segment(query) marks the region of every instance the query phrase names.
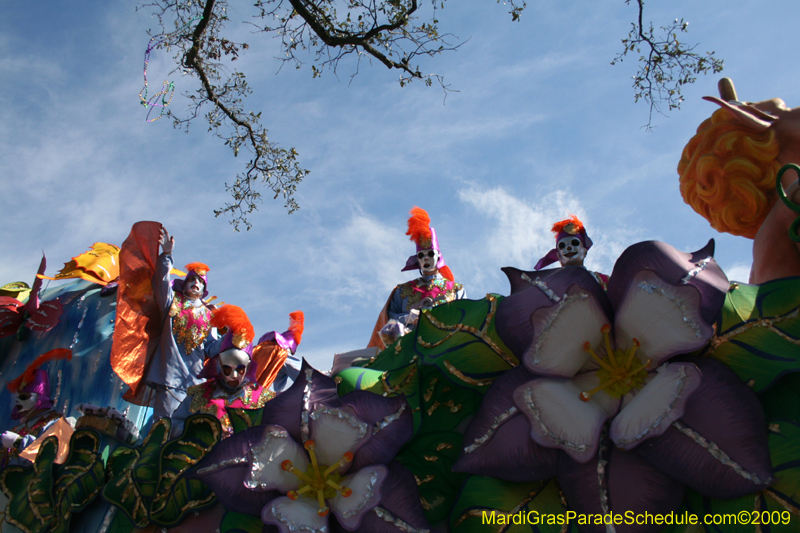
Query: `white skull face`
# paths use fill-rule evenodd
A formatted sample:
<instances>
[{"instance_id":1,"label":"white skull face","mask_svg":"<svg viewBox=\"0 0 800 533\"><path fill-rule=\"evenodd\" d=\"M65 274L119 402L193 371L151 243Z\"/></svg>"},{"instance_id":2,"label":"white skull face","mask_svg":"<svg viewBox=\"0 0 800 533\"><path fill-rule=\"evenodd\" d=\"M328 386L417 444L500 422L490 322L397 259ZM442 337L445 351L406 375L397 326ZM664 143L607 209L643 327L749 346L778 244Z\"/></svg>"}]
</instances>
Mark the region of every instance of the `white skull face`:
<instances>
[{"instance_id":1,"label":"white skull face","mask_svg":"<svg viewBox=\"0 0 800 533\"><path fill-rule=\"evenodd\" d=\"M432 275L435 273L437 264L439 259L439 252L432 249L426 249L417 252L417 259L419 264L419 268L423 275Z\"/></svg>"},{"instance_id":2,"label":"white skull face","mask_svg":"<svg viewBox=\"0 0 800 533\"><path fill-rule=\"evenodd\" d=\"M219 361L221 373L220 378L229 388L238 388L243 382L251 360L249 355L245 352L236 348L232 348L219 353Z\"/></svg>"},{"instance_id":3,"label":"white skull face","mask_svg":"<svg viewBox=\"0 0 800 533\"><path fill-rule=\"evenodd\" d=\"M19 392L16 396L15 402L15 406L18 406L18 411L22 416L32 411L38 400L39 394L37 393Z\"/></svg>"},{"instance_id":4,"label":"white skull face","mask_svg":"<svg viewBox=\"0 0 800 533\"><path fill-rule=\"evenodd\" d=\"M577 236L568 235L559 240L556 247L558 258L562 266L583 266L587 251L582 242Z\"/></svg>"},{"instance_id":5,"label":"white skull face","mask_svg":"<svg viewBox=\"0 0 800 533\"><path fill-rule=\"evenodd\" d=\"M183 291L184 295L192 299L196 299L201 297L204 291L205 285L203 281L199 276L193 275L189 275L184 282Z\"/></svg>"}]
</instances>

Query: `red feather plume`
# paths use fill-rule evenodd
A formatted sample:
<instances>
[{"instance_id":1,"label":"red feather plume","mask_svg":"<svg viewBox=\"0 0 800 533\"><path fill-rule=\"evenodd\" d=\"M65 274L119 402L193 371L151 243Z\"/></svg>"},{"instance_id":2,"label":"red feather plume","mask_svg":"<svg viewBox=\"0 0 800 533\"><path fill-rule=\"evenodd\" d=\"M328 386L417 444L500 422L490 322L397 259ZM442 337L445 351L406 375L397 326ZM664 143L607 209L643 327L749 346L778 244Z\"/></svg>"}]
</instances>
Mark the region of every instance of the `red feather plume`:
<instances>
[{"instance_id":1,"label":"red feather plume","mask_svg":"<svg viewBox=\"0 0 800 533\"><path fill-rule=\"evenodd\" d=\"M304 330L304 313L298 309L297 311L290 313L290 324L287 330L292 333L295 342L298 346L300 344L302 335Z\"/></svg>"},{"instance_id":2,"label":"red feather plume","mask_svg":"<svg viewBox=\"0 0 800 533\"><path fill-rule=\"evenodd\" d=\"M551 230L557 236L567 225L571 224L575 225L575 228L580 232L585 232L583 223L579 220L577 216L571 214L569 219L566 219L555 223Z\"/></svg>"},{"instance_id":3,"label":"red feather plume","mask_svg":"<svg viewBox=\"0 0 800 533\"><path fill-rule=\"evenodd\" d=\"M419 244L422 239L431 240L430 219L428 214L424 209L414 206L410 212L411 216L408 220L408 230L405 235L409 235L411 240L418 244Z\"/></svg>"},{"instance_id":4,"label":"red feather plume","mask_svg":"<svg viewBox=\"0 0 800 533\"><path fill-rule=\"evenodd\" d=\"M62 348L58 348L49 351L36 358L26 369L23 374L7 384L8 390L13 393L17 393L23 382L27 384L32 382L35 376L35 371L44 364L52 360L63 359L71 360L72 356L72 350Z\"/></svg>"},{"instance_id":5,"label":"red feather plume","mask_svg":"<svg viewBox=\"0 0 800 533\"><path fill-rule=\"evenodd\" d=\"M237 306L231 305L226 305L213 311L210 325L219 329L226 327L233 332L233 335L241 337L248 343L253 341L255 334L254 328L243 309Z\"/></svg>"}]
</instances>

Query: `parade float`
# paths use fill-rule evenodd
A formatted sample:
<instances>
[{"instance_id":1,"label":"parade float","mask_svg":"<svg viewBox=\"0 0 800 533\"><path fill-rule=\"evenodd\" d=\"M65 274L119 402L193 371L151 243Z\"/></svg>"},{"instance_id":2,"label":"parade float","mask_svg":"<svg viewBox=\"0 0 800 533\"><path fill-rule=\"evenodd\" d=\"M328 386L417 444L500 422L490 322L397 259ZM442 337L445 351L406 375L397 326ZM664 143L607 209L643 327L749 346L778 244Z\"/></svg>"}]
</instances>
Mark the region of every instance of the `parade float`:
<instances>
[{"instance_id":1,"label":"parade float","mask_svg":"<svg viewBox=\"0 0 800 533\"><path fill-rule=\"evenodd\" d=\"M28 461L8 460L0 474L0 488L7 499L1 530L125 533L133 531L308 532L382 532L747 531L796 531L800 520L800 197L799 113L777 100L743 104L727 81L712 101L720 107L687 144L678 166L681 194L715 229L754 239L750 284L731 283L714 259L714 241L691 253L654 240L632 244L620 256L608 276L582 267L592 242L577 216L554 225L555 246L533 270L505 267L511 289L473 300L456 297L461 285L436 270L445 266L430 220L409 227L422 276L392 293L367 350L332 363L334 372L303 364L289 389L254 404L219 400L212 409L148 423L148 407L134 404L137 380L121 379L112 352L113 325L127 290L144 302L153 289L147 276L113 289L120 272L118 248L103 244L69 262L56 277L76 280L40 293L40 283L6 285L2 299L2 374L9 382L50 349L68 349L72 358L50 359L28 373L47 372L49 409L59 414L80 403L80 417L61 433L43 430ZM265 339L284 355L257 358L252 336L232 326L228 346L212 355L219 366L239 352L239 375L270 367L262 384L270 383L300 340L287 333ZM30 402L24 379L11 388L2 422L12 432L11 402ZM12 434L3 445L22 442Z\"/></svg>"}]
</instances>

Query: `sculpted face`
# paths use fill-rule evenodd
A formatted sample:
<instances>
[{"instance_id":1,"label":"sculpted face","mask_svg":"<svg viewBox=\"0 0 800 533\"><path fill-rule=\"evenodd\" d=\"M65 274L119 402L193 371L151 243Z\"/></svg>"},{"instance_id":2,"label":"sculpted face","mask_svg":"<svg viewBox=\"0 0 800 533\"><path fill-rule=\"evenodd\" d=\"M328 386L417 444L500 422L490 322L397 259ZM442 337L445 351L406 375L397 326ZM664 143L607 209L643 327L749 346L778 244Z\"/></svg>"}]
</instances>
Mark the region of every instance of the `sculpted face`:
<instances>
[{"instance_id":1,"label":"sculpted face","mask_svg":"<svg viewBox=\"0 0 800 533\"><path fill-rule=\"evenodd\" d=\"M184 295L192 299L196 299L202 297L203 292L205 287L203 280L199 276L191 275L186 278L183 288Z\"/></svg>"},{"instance_id":2,"label":"sculpted face","mask_svg":"<svg viewBox=\"0 0 800 533\"><path fill-rule=\"evenodd\" d=\"M16 395L15 404L17 408L18 413L23 416L27 414L32 411L38 400L39 395L36 393L21 392Z\"/></svg>"},{"instance_id":3,"label":"sculpted face","mask_svg":"<svg viewBox=\"0 0 800 533\"><path fill-rule=\"evenodd\" d=\"M437 267L436 268L439 258L439 252L432 249L427 249L421 250L417 253L417 259L419 264L419 268L423 275L431 275L435 274Z\"/></svg>"},{"instance_id":4,"label":"sculpted face","mask_svg":"<svg viewBox=\"0 0 800 533\"><path fill-rule=\"evenodd\" d=\"M231 348L220 353L219 357L220 371L220 379L228 388L235 389L242 385L250 363L250 356L245 352L235 348Z\"/></svg>"},{"instance_id":5,"label":"sculpted face","mask_svg":"<svg viewBox=\"0 0 800 533\"><path fill-rule=\"evenodd\" d=\"M562 266L583 266L587 251L582 242L577 236L565 236L559 240L556 247L558 258Z\"/></svg>"}]
</instances>

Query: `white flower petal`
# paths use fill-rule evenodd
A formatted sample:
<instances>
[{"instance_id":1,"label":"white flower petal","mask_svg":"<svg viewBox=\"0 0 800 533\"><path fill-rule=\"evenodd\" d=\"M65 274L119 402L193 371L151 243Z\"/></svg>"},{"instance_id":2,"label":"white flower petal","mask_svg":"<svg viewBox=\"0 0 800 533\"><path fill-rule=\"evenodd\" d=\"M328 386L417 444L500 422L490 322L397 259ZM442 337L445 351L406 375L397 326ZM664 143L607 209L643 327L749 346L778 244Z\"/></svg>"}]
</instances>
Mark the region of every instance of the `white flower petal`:
<instances>
[{"instance_id":1,"label":"white flower petal","mask_svg":"<svg viewBox=\"0 0 800 533\"><path fill-rule=\"evenodd\" d=\"M244 482L246 487L256 490L278 490L283 493L298 489L301 484L300 479L290 472L284 470L280 467L283 461L290 460L297 469L303 471L307 469L309 462L307 452L289 434L286 430L278 426L267 426L263 442L250 450L250 470Z\"/></svg>"},{"instance_id":2,"label":"white flower petal","mask_svg":"<svg viewBox=\"0 0 800 533\"><path fill-rule=\"evenodd\" d=\"M263 507L261 516L263 523L277 526L281 533L329 533L328 518L319 516L319 506L316 501L305 497L301 497L294 501L286 497L281 497L273 500Z\"/></svg>"},{"instance_id":3,"label":"white flower petal","mask_svg":"<svg viewBox=\"0 0 800 533\"><path fill-rule=\"evenodd\" d=\"M357 472L342 479L341 486L352 489L352 494L345 498L339 493L329 501L330 506L340 524L347 530L354 530L358 528L365 513L377 506L381 499L380 489L388 473L388 469L382 465L373 465L362 468Z\"/></svg>"},{"instance_id":4,"label":"white flower petal","mask_svg":"<svg viewBox=\"0 0 800 533\"><path fill-rule=\"evenodd\" d=\"M665 282L653 271L643 270L636 275L629 286L615 317L615 335L618 347L631 346L633 337L640 341L643 357L652 359L652 367L658 366L664 361L677 354L689 353L698 349L706 344L713 334L713 329L705 323L701 315L700 295L696 288L689 285L676 286Z\"/></svg>"},{"instance_id":5,"label":"white flower petal","mask_svg":"<svg viewBox=\"0 0 800 533\"><path fill-rule=\"evenodd\" d=\"M339 461L346 452L354 452L365 442L370 438L369 425L356 417L349 408L330 408L322 405L310 414L310 437L315 442L317 459L320 464L329 466Z\"/></svg>"},{"instance_id":6,"label":"white flower petal","mask_svg":"<svg viewBox=\"0 0 800 533\"><path fill-rule=\"evenodd\" d=\"M523 357L526 368L532 372L550 376L573 377L590 357L583 348L587 340L593 348L602 341L601 326L611 323L594 297L575 285L556 305L536 310L531 317L536 335L533 343Z\"/></svg>"},{"instance_id":7,"label":"white flower petal","mask_svg":"<svg viewBox=\"0 0 800 533\"><path fill-rule=\"evenodd\" d=\"M624 449L632 449L644 440L661 435L669 428L671 424L683 415L685 404L690 395L696 390L701 381L701 374L695 365L688 363L672 363L661 367L655 375L622 409L611 424L610 433L611 438L618 447Z\"/></svg>"},{"instance_id":8,"label":"white flower petal","mask_svg":"<svg viewBox=\"0 0 800 533\"><path fill-rule=\"evenodd\" d=\"M595 372L578 376L570 380L565 379L543 378L534 380L516 389L514 393L514 401L529 420L531 427L530 437L540 445L551 448L560 448L578 462L585 463L593 457L598 447L599 435L603 425L616 411L620 401L609 396L604 391L596 392L587 403L580 399L581 392L589 391L598 384Z\"/></svg>"}]
</instances>

